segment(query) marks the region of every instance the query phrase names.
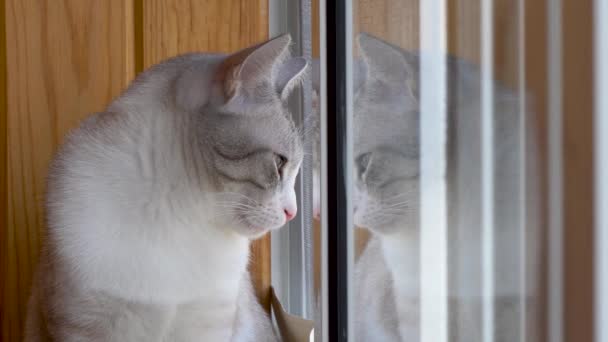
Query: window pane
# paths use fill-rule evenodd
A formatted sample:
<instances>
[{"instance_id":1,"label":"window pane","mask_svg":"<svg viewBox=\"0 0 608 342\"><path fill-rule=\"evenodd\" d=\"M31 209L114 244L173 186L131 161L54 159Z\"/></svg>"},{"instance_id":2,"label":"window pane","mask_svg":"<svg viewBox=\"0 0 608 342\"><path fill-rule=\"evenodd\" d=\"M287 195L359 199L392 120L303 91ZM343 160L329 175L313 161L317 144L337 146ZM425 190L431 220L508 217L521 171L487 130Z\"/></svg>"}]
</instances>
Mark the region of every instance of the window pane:
<instances>
[{"instance_id":1,"label":"window pane","mask_svg":"<svg viewBox=\"0 0 608 342\"><path fill-rule=\"evenodd\" d=\"M524 1L480 0L428 1L403 0L399 1L354 1L353 131L353 217L355 229L354 321L355 337L363 341L388 339L410 341L535 341L539 339L538 298L540 275L539 146L531 94L526 88Z\"/></svg>"}]
</instances>

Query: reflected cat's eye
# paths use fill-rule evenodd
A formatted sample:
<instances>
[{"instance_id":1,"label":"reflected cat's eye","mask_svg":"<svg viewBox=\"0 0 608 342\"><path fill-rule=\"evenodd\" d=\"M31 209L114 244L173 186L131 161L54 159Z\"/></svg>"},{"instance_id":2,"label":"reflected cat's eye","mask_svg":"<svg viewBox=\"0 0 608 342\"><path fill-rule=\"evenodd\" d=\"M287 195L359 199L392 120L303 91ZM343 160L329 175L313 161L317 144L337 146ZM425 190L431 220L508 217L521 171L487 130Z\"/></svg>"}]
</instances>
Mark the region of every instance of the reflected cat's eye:
<instances>
[{"instance_id":1,"label":"reflected cat's eye","mask_svg":"<svg viewBox=\"0 0 608 342\"><path fill-rule=\"evenodd\" d=\"M361 154L356 160L358 175L361 176L367 169L369 165L371 158L371 151L367 153Z\"/></svg>"},{"instance_id":2,"label":"reflected cat's eye","mask_svg":"<svg viewBox=\"0 0 608 342\"><path fill-rule=\"evenodd\" d=\"M275 161L276 167L278 172L281 177L283 176L283 169L287 162L287 158L281 155L276 155L275 157Z\"/></svg>"}]
</instances>

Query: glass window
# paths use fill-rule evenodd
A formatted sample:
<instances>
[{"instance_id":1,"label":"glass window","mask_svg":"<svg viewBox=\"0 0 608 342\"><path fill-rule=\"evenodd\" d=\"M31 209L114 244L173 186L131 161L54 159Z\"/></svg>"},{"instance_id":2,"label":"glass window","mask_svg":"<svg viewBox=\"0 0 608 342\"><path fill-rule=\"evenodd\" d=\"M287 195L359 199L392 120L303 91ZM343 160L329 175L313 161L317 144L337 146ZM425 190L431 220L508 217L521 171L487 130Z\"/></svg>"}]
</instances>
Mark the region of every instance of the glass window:
<instances>
[{"instance_id":1,"label":"glass window","mask_svg":"<svg viewBox=\"0 0 608 342\"><path fill-rule=\"evenodd\" d=\"M593 183L583 181L591 175L582 165L592 165L591 114L577 116L576 106L587 109L591 91L590 74L577 73L576 61L589 73L589 54L575 56L576 48L590 48L573 37L591 3L579 6L568 0L542 2L494 0L399 0L305 1L288 3L270 1L282 10L282 20L277 32L287 30L299 38L295 48L311 59L311 79L293 105L302 125L310 159L303 166L299 189L306 218L273 235L273 284L288 312L314 320L316 340L393 341L562 341L569 336L590 336L593 301L579 293L591 291L594 280L597 300L604 298L605 263L596 262L596 279L591 271L593 236L605 237L603 208L605 191L596 191L597 231L589 224L575 224L576 218L589 223ZM596 68L600 73L596 80L596 183L601 186L602 148L603 101L602 46L606 34L600 10L595 18ZM601 259L604 238L595 243L597 261ZM577 80L581 90L565 80ZM597 336L605 333L598 325Z\"/></svg>"}]
</instances>

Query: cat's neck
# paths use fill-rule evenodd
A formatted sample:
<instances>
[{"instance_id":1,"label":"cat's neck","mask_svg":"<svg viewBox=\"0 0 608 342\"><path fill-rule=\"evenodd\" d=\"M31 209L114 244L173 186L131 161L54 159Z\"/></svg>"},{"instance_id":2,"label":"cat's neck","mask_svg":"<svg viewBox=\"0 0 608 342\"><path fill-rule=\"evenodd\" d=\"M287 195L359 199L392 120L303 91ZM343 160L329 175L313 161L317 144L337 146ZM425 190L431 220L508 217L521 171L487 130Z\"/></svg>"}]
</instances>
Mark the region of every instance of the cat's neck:
<instances>
[{"instance_id":1,"label":"cat's neck","mask_svg":"<svg viewBox=\"0 0 608 342\"><path fill-rule=\"evenodd\" d=\"M396 291L399 295L417 297L419 290L419 270L420 266L419 257L419 231L416 229L406 229L391 234L381 235L380 238L383 254L392 275Z\"/></svg>"},{"instance_id":2,"label":"cat's neck","mask_svg":"<svg viewBox=\"0 0 608 342\"><path fill-rule=\"evenodd\" d=\"M83 280L94 288L119 297L144 302L179 303L206 297L210 293L214 293L217 298L230 301L236 298L237 290L236 286L246 270L249 254L249 239L230 232L225 228L200 225L179 227L177 222L175 227L147 227L154 231L163 231L163 234L126 234L103 237L103 248L99 248L100 243L88 240L79 242L83 244L80 255L72 255L71 259L77 263L85 260L94 265L93 271L80 274Z\"/></svg>"},{"instance_id":3,"label":"cat's neck","mask_svg":"<svg viewBox=\"0 0 608 342\"><path fill-rule=\"evenodd\" d=\"M393 282L393 291L398 317L400 335L405 340L418 340L420 280L419 233L419 229L405 229L393 234L381 236L381 243L385 260L390 271Z\"/></svg>"}]
</instances>

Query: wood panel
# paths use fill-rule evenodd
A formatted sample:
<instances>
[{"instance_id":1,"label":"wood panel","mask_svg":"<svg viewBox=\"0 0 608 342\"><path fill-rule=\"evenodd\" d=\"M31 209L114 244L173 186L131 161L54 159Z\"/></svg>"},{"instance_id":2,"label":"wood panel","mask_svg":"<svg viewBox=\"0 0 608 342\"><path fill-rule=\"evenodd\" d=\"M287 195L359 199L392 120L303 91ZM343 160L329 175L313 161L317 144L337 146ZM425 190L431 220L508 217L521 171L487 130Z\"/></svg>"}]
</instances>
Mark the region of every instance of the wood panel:
<instances>
[{"instance_id":1,"label":"wood panel","mask_svg":"<svg viewBox=\"0 0 608 342\"><path fill-rule=\"evenodd\" d=\"M366 32L405 49L416 50L419 46L419 0L359 0L354 2L354 14L353 23L355 35L361 32Z\"/></svg>"},{"instance_id":2,"label":"wood panel","mask_svg":"<svg viewBox=\"0 0 608 342\"><path fill-rule=\"evenodd\" d=\"M150 0L143 3L143 66L148 67L166 58L191 51L220 52L232 52L268 39L268 0L209 0L205 1L183 0ZM252 253L250 269L258 297L266 309L270 311L270 236L268 235L253 242L251 249Z\"/></svg>"},{"instance_id":3,"label":"wood panel","mask_svg":"<svg viewBox=\"0 0 608 342\"><path fill-rule=\"evenodd\" d=\"M8 210L7 175L7 126L6 71L6 63L5 6L5 0L0 0L0 341L3 341L3 323L6 316L3 309L5 300L4 295L5 282L3 281L6 267L5 262L7 254L7 249L3 239L6 235Z\"/></svg>"},{"instance_id":4,"label":"wood panel","mask_svg":"<svg viewBox=\"0 0 608 342\"><path fill-rule=\"evenodd\" d=\"M271 300L270 292L271 280L271 243L270 236L268 233L267 235L253 242L251 246L251 262L249 266L249 269L256 294L260 302L267 312L270 312Z\"/></svg>"},{"instance_id":5,"label":"wood panel","mask_svg":"<svg viewBox=\"0 0 608 342\"><path fill-rule=\"evenodd\" d=\"M268 38L268 7L267 0L208 0L204 1L192 0L152 0L143 2L143 32L144 68L169 57L191 51L220 52L232 52L264 40Z\"/></svg>"},{"instance_id":6,"label":"wood panel","mask_svg":"<svg viewBox=\"0 0 608 342\"><path fill-rule=\"evenodd\" d=\"M517 88L518 82L518 69L519 65L518 54L518 29L520 22L518 15L517 1L508 0L494 0L493 5L494 53L494 66L495 78L505 83L513 88ZM448 53L471 62L479 65L481 58L481 35L480 31L481 19L481 0L456 0L448 3Z\"/></svg>"},{"instance_id":7,"label":"wood panel","mask_svg":"<svg viewBox=\"0 0 608 342\"><path fill-rule=\"evenodd\" d=\"M6 42L7 84L11 85L7 90L7 161L8 213L6 229L0 238L2 245L2 336L4 341L20 341L32 273L37 263L38 253L44 233L43 200L48 162L67 131L88 113L103 110L112 97L118 94L133 76L132 35L132 2L122 0L100 1L92 0L46 1L24 0L6 0Z\"/></svg>"},{"instance_id":8,"label":"wood panel","mask_svg":"<svg viewBox=\"0 0 608 342\"><path fill-rule=\"evenodd\" d=\"M564 200L563 204L564 212L564 337L565 341L592 341L594 328L594 300L593 296L594 244L593 196L594 192L593 175L593 22L593 0L564 0L563 5L563 51L563 87L562 91L563 113Z\"/></svg>"}]
</instances>

